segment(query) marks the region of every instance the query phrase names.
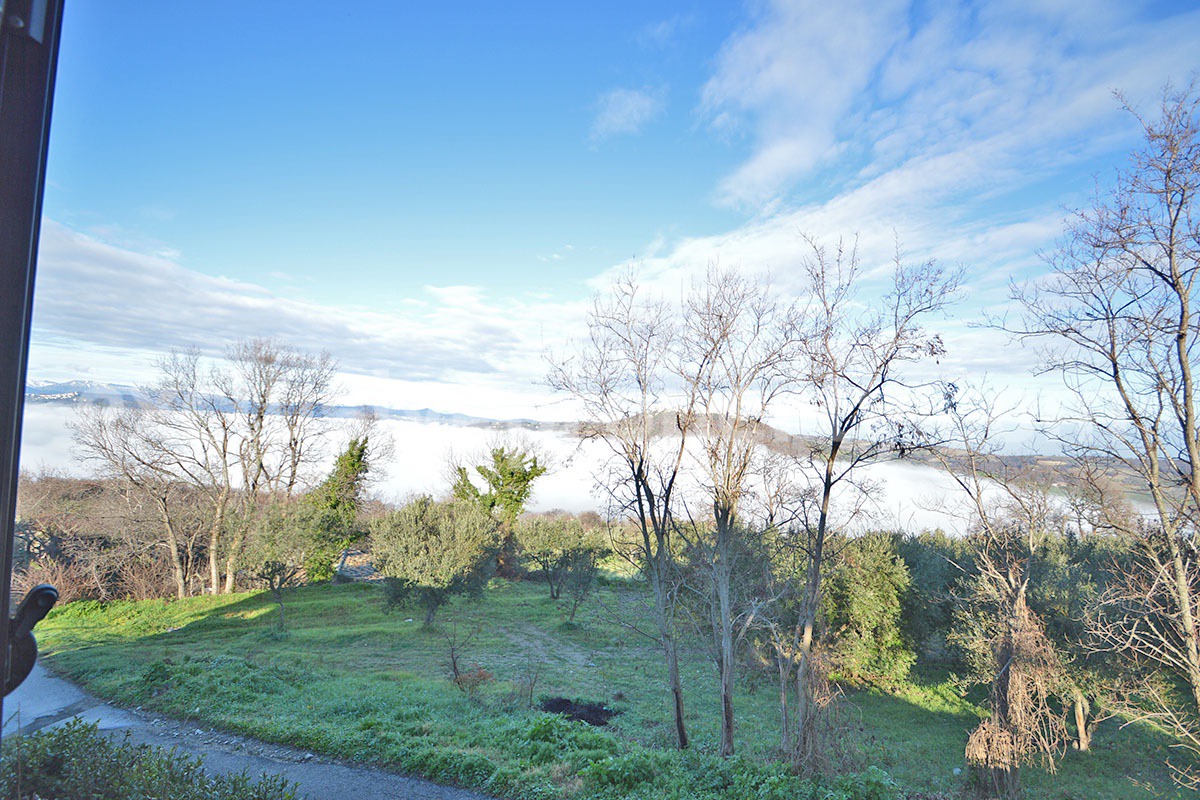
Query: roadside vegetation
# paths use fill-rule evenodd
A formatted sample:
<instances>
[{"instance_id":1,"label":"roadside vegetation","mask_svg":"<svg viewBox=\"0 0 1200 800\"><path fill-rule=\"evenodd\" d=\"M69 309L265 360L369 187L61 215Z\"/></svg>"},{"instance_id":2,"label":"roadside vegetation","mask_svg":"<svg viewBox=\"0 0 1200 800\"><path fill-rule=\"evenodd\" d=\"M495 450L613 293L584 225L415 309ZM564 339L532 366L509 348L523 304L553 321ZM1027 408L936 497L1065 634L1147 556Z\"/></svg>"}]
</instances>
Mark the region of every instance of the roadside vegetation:
<instances>
[{"instance_id":1,"label":"roadside vegetation","mask_svg":"<svg viewBox=\"0 0 1200 800\"><path fill-rule=\"evenodd\" d=\"M201 761L164 748L133 744L100 732L95 725L73 720L63 726L24 737L10 737L5 740L0 767L0 796L7 800L38 800L42 798L86 798L90 800L129 800L134 797L161 800L296 800L296 788L280 777L252 778L244 774L210 776L204 770Z\"/></svg>"}]
</instances>

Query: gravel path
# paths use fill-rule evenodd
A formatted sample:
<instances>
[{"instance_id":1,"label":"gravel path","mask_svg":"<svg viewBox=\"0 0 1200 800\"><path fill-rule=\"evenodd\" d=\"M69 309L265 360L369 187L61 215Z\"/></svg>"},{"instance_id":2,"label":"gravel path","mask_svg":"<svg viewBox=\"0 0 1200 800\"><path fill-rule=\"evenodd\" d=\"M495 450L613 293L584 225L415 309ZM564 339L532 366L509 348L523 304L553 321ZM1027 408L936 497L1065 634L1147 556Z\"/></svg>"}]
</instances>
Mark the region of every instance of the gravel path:
<instances>
[{"instance_id":1,"label":"gravel path","mask_svg":"<svg viewBox=\"0 0 1200 800\"><path fill-rule=\"evenodd\" d=\"M19 733L31 733L77 718L97 723L100 729L122 735L127 730L134 742L177 748L181 752L203 757L206 769L214 773L281 774L300 785L300 795L311 800L492 800L485 795L334 760L305 751L266 743L137 710L121 709L105 703L65 680L52 675L39 664L25 682L4 701L3 737Z\"/></svg>"}]
</instances>

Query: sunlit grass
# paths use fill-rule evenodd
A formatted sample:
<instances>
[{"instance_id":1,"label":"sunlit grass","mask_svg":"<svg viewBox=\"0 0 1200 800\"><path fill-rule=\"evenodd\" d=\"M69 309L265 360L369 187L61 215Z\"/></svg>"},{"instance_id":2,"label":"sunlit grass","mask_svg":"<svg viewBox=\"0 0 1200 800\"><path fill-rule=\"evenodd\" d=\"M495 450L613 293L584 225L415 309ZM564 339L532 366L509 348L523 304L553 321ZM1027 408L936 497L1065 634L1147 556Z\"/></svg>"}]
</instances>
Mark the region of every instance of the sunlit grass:
<instances>
[{"instance_id":1,"label":"sunlit grass","mask_svg":"<svg viewBox=\"0 0 1200 800\"><path fill-rule=\"evenodd\" d=\"M698 640L685 658L686 709L697 753L682 760L671 752L672 730L659 653L651 640L613 620L613 608L635 609L637 589L616 582L580 609L573 625L564 624L565 612L538 584L495 581L480 600L459 599L439 612L434 630L422 629L418 610L384 612L378 587L361 584L305 587L287 592L287 630L278 630L276 606L266 593L143 602L79 603L55 610L37 630L49 664L108 699L356 761L369 762L514 797L637 796L639 768L676 776L644 790L646 797L758 797L734 787L778 780L756 770L773 758L779 739L776 689L767 675L747 675L736 698L739 752L751 760L720 767L715 760L718 697L714 670ZM883 768L909 790L957 797L964 785L963 744L982 713L975 697L961 697L942 672L924 670L896 692L850 691L845 713L860 754L854 769ZM1090 754L1068 753L1056 775L1029 768L1023 778L1030 798L1147 798L1169 795L1169 776L1162 764L1168 741L1140 729L1103 727ZM610 732L555 733L555 746L534 747L541 716L528 708L520 688L533 680L533 696L556 695L607 703L620 712ZM466 638L464 664L483 667L495 678L470 699L447 680L450 637ZM694 771L727 774L715 788L703 789ZM608 780L615 775L629 781L619 792ZM647 762L653 752L662 752L667 765Z\"/></svg>"}]
</instances>

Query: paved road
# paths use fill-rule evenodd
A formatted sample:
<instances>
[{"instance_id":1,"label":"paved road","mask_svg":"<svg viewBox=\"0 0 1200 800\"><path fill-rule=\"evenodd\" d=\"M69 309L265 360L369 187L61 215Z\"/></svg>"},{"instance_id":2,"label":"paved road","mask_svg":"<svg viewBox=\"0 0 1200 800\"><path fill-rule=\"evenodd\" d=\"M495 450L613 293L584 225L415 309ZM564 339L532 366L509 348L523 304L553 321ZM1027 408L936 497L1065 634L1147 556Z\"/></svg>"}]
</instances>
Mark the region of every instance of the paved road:
<instances>
[{"instance_id":1,"label":"paved road","mask_svg":"<svg viewBox=\"0 0 1200 800\"><path fill-rule=\"evenodd\" d=\"M182 752L203 757L208 770L215 773L281 774L299 784L302 796L311 800L417 800L490 800L486 796L364 767L343 764L300 750L272 745L140 711L116 708L100 701L68 681L54 676L38 664L24 683L4 701L3 737L19 732L28 733L61 724L75 717L98 724L101 730L122 734L127 731L135 742L178 748Z\"/></svg>"}]
</instances>

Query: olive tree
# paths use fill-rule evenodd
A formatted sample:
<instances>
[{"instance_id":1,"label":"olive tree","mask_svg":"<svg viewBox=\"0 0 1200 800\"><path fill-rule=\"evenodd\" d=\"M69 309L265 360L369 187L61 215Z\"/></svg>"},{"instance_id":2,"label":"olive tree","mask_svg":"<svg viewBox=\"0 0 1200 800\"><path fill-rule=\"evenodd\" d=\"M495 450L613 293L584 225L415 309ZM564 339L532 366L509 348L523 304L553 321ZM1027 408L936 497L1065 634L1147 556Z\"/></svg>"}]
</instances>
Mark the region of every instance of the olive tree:
<instances>
[{"instance_id":1,"label":"olive tree","mask_svg":"<svg viewBox=\"0 0 1200 800\"><path fill-rule=\"evenodd\" d=\"M599 570L598 561L606 551L606 542L602 531L586 528L578 519L549 516L533 516L520 519L514 528L517 551L522 563L536 566L538 572L547 585L551 599L557 600L565 596L571 601L567 621L572 621L579 606L593 587Z\"/></svg>"},{"instance_id":2,"label":"olive tree","mask_svg":"<svg viewBox=\"0 0 1200 800\"><path fill-rule=\"evenodd\" d=\"M432 626L437 610L455 595L480 593L494 571L499 542L496 524L493 518L475 505L459 501L438 501L423 495L394 511L371 520L370 533L377 566L385 576L396 581L413 595L425 611L424 626Z\"/></svg>"}]
</instances>

